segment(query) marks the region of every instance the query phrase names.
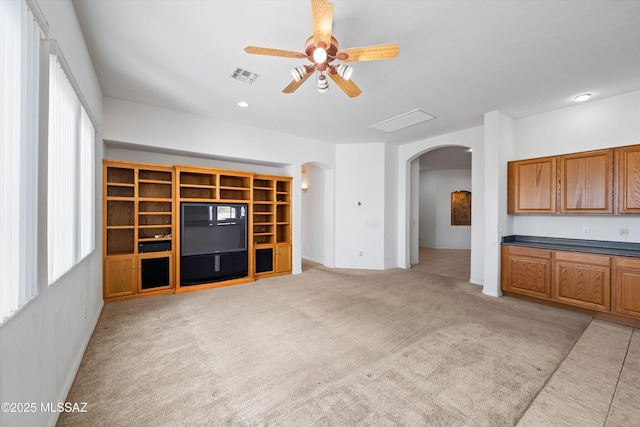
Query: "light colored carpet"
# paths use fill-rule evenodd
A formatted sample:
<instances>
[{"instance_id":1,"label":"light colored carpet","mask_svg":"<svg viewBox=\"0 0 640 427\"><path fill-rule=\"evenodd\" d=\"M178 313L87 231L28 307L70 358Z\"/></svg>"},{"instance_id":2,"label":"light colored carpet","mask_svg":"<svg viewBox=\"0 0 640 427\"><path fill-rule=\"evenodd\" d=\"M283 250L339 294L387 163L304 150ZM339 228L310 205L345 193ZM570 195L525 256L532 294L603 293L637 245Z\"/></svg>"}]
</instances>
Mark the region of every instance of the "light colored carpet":
<instances>
[{"instance_id":1,"label":"light colored carpet","mask_svg":"<svg viewBox=\"0 0 640 427\"><path fill-rule=\"evenodd\" d=\"M265 279L249 284L179 295L170 295L106 304L67 400L73 402L88 402L88 413L61 414L58 426L198 426L231 425L333 426L380 425L513 426L591 321L591 317L513 299L484 297L479 286L414 270L364 271L330 269L307 263L303 274Z\"/></svg>"},{"instance_id":2,"label":"light colored carpet","mask_svg":"<svg viewBox=\"0 0 640 427\"><path fill-rule=\"evenodd\" d=\"M458 249L436 249L424 247L419 247L419 263L411 267L414 269L433 274L465 281L469 281L470 277L470 250Z\"/></svg>"}]
</instances>

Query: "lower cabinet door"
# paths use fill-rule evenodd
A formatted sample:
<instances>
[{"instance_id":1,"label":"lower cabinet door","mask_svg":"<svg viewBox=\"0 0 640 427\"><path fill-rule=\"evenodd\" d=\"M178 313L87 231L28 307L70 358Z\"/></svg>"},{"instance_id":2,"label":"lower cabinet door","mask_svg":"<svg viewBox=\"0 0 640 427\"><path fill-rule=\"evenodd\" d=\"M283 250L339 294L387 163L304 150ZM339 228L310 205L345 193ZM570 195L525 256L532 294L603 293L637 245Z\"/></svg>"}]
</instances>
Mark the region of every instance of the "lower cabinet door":
<instances>
[{"instance_id":1,"label":"lower cabinet door","mask_svg":"<svg viewBox=\"0 0 640 427\"><path fill-rule=\"evenodd\" d=\"M640 319L640 259L636 258L616 257L616 264L615 275L614 298L615 303L612 308L618 314L634 317Z\"/></svg>"},{"instance_id":2,"label":"lower cabinet door","mask_svg":"<svg viewBox=\"0 0 640 427\"><path fill-rule=\"evenodd\" d=\"M502 253L501 287L503 291L508 291L520 294L544 298L551 298L551 250L528 248L512 246L502 246Z\"/></svg>"},{"instance_id":3,"label":"lower cabinet door","mask_svg":"<svg viewBox=\"0 0 640 427\"><path fill-rule=\"evenodd\" d=\"M110 298L132 295L136 293L137 274L136 255L128 256L109 257L105 259L105 277L104 298Z\"/></svg>"},{"instance_id":4,"label":"lower cabinet door","mask_svg":"<svg viewBox=\"0 0 640 427\"><path fill-rule=\"evenodd\" d=\"M292 270L291 253L291 245L287 243L283 244L276 244L276 266L275 273L281 273L289 272Z\"/></svg>"},{"instance_id":5,"label":"lower cabinet door","mask_svg":"<svg viewBox=\"0 0 640 427\"><path fill-rule=\"evenodd\" d=\"M601 311L609 311L611 291L610 281L611 273L611 256L599 255L557 251L555 255L553 289L553 298L558 301Z\"/></svg>"}]
</instances>

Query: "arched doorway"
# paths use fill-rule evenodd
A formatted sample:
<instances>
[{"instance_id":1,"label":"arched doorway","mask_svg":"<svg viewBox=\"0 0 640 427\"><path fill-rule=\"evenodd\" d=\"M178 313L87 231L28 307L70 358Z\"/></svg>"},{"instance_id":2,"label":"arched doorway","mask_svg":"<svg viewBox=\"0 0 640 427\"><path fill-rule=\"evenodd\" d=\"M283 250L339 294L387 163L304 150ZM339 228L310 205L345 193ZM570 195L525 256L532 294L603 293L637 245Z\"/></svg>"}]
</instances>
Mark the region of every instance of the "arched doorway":
<instances>
[{"instance_id":1,"label":"arched doorway","mask_svg":"<svg viewBox=\"0 0 640 427\"><path fill-rule=\"evenodd\" d=\"M320 264L330 267L334 267L334 239L332 231L334 227L333 220L333 198L329 195L333 194L333 170L320 163L310 162L302 165L301 176L302 199L301 208L301 252L302 260Z\"/></svg>"},{"instance_id":2,"label":"arched doorway","mask_svg":"<svg viewBox=\"0 0 640 427\"><path fill-rule=\"evenodd\" d=\"M471 220L472 152L470 148L461 146L446 146L429 150L415 159L418 165L417 191L411 191L417 194L418 215L417 238L418 242L417 267L422 271L466 281L470 280Z\"/></svg>"}]
</instances>

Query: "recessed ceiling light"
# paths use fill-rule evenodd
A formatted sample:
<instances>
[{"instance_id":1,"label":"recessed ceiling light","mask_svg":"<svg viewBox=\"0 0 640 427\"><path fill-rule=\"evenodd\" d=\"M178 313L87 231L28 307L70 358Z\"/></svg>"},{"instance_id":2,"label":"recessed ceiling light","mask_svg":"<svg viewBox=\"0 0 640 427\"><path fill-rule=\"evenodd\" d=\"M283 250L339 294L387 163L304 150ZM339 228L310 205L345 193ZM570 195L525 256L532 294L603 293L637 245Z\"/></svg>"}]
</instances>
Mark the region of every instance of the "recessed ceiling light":
<instances>
[{"instance_id":1,"label":"recessed ceiling light","mask_svg":"<svg viewBox=\"0 0 640 427\"><path fill-rule=\"evenodd\" d=\"M238 106L243 107L241 108L246 108L250 105L245 101L240 101L239 103L238 101Z\"/></svg>"},{"instance_id":2,"label":"recessed ceiling light","mask_svg":"<svg viewBox=\"0 0 640 427\"><path fill-rule=\"evenodd\" d=\"M588 100L591 96L591 94L590 93L586 93L584 94L576 95L574 99L579 102L582 102Z\"/></svg>"}]
</instances>

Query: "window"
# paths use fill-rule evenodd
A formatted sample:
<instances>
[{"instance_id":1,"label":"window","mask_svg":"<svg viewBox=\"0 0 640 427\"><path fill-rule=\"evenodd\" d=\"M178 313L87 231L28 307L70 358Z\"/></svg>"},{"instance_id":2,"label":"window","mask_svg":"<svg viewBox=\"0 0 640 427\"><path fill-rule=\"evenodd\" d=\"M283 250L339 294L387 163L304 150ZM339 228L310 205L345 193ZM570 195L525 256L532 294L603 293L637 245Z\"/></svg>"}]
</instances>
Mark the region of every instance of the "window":
<instances>
[{"instance_id":1,"label":"window","mask_svg":"<svg viewBox=\"0 0 640 427\"><path fill-rule=\"evenodd\" d=\"M0 94L0 181L0 324L36 295L37 291L36 273L37 269L37 193L39 78L40 28L24 1L0 1Z\"/></svg>"},{"instance_id":2,"label":"window","mask_svg":"<svg viewBox=\"0 0 640 427\"><path fill-rule=\"evenodd\" d=\"M95 249L94 229L95 207L95 162L94 157L95 129L74 87L61 56L59 52L50 55L49 80L49 120L48 153L48 279L49 286Z\"/></svg>"}]
</instances>

